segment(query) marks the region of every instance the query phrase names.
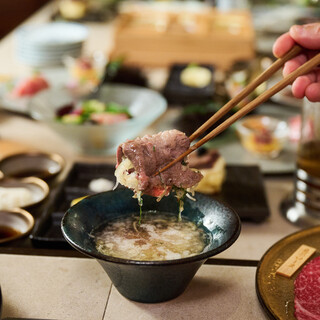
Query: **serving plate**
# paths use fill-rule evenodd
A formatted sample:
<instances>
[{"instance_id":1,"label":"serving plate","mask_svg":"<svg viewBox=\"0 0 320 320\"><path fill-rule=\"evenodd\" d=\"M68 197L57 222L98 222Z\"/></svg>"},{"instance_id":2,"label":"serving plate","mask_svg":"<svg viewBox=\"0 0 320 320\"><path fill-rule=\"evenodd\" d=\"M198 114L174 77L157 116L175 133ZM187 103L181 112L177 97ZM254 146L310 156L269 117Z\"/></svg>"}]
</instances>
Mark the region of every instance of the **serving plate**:
<instances>
[{"instance_id":1,"label":"serving plate","mask_svg":"<svg viewBox=\"0 0 320 320\"><path fill-rule=\"evenodd\" d=\"M277 274L276 271L283 262L290 256L303 244L316 248L317 250L308 261L320 255L320 226L302 230L292 234L282 239L273 245L263 256L258 265L256 275L256 290L260 303L270 318L282 320L287 319L296 319L294 316L294 282L302 267L290 278L287 278Z\"/></svg>"}]
</instances>

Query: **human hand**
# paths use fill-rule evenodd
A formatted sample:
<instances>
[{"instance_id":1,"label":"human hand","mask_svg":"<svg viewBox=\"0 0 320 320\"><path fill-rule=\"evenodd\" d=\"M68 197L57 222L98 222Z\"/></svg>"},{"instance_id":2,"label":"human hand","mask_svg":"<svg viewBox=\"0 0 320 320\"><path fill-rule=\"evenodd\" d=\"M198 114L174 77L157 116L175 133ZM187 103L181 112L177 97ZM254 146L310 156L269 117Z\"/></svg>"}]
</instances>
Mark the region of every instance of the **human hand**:
<instances>
[{"instance_id":1,"label":"human hand","mask_svg":"<svg viewBox=\"0 0 320 320\"><path fill-rule=\"evenodd\" d=\"M273 48L273 54L277 57L281 57L297 43L304 48L303 52L294 58L285 63L283 70L283 76L285 76L292 72L318 53L320 52L320 23L311 23L313 24L299 25L295 25L290 28L289 32L282 35L275 42ZM306 96L311 102L320 102L320 68L318 67L317 69L305 75L299 77L292 83L292 92L295 97L300 99Z\"/></svg>"}]
</instances>

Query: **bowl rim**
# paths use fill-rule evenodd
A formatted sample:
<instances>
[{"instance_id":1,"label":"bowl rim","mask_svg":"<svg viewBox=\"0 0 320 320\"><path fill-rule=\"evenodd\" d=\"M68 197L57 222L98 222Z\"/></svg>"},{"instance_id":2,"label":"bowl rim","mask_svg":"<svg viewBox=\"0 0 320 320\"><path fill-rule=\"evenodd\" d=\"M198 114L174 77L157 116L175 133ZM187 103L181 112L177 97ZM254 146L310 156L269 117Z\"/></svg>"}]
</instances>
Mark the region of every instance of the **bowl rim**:
<instances>
[{"instance_id":1,"label":"bowl rim","mask_svg":"<svg viewBox=\"0 0 320 320\"><path fill-rule=\"evenodd\" d=\"M218 203L232 213L235 220L234 230L228 240L219 246L211 250L206 251L196 255L184 258L179 259L163 260L147 260L149 261L139 260L126 259L105 255L99 252L89 252L73 241L64 230L67 218L70 213L70 209L65 213L61 221L61 227L62 233L64 237L70 245L80 252L92 258L112 263L128 265L133 265L150 266L154 265L158 266L169 265L185 264L208 259L210 257L214 256L230 247L237 239L239 237L241 229L241 222L240 218L233 208L223 202L209 197L205 195L200 193L195 194L201 194L201 197L207 198L214 202ZM75 205L76 206L83 201L90 201L92 198L101 196L104 194L114 192L120 192L128 189L117 189L119 190L108 191L88 196ZM187 198L186 201L190 201ZM183 211L182 214L183 217Z\"/></svg>"},{"instance_id":2,"label":"bowl rim","mask_svg":"<svg viewBox=\"0 0 320 320\"><path fill-rule=\"evenodd\" d=\"M42 121L62 127L83 128L107 128L112 130L114 128L125 128L131 125L136 125L140 123L142 118L145 119L145 115L133 116L133 117L121 122L109 124L101 124L87 123L79 125L80 124L66 124L55 120L55 118L43 118L38 116L36 111L34 111L33 103L34 99L37 99L46 93L52 90L58 91L62 90L71 95L67 88L53 87L43 90L29 100L28 107L29 113L32 118L39 121ZM102 90L107 87L112 88L116 88L134 90L144 91L154 95L159 101L159 105L156 110L153 111L147 119L151 118L152 122L161 116L166 110L168 106L167 101L162 94L152 89L135 85L118 83L107 83L102 86ZM75 100L80 101L83 99L80 97Z\"/></svg>"},{"instance_id":3,"label":"bowl rim","mask_svg":"<svg viewBox=\"0 0 320 320\"><path fill-rule=\"evenodd\" d=\"M279 118L271 115L258 114L254 114L252 115L248 115L240 119L236 122L236 127L244 128L249 131L252 131L252 129L250 129L244 126L244 124L246 121L250 121L254 119L257 119L258 121L262 121L262 119L268 119L271 121L276 121L278 124L283 123L287 126L288 126L287 121L284 119Z\"/></svg>"},{"instance_id":4,"label":"bowl rim","mask_svg":"<svg viewBox=\"0 0 320 320\"><path fill-rule=\"evenodd\" d=\"M31 152L21 152L12 154L0 159L0 178L1 178L3 174L3 177L11 177L10 175L8 176L1 170L2 165L8 162L10 163L11 160L14 159L21 157L43 157L55 162L56 163L60 166L60 169L52 174L51 173L45 174L44 179L52 178L62 172L66 164L65 160L60 154L56 153L49 153L38 151L33 151Z\"/></svg>"},{"instance_id":5,"label":"bowl rim","mask_svg":"<svg viewBox=\"0 0 320 320\"><path fill-rule=\"evenodd\" d=\"M34 185L40 189L41 189L43 193L41 198L37 201L32 202L26 205L22 206L16 209L20 209L24 210L27 209L32 208L42 203L47 199L49 195L50 189L49 185L43 180L39 178L31 176L29 177L23 178L19 178L19 179L3 176L2 177L2 173L0 170L0 183L4 181L4 182L11 181L22 184L23 185ZM12 212L13 209L8 210Z\"/></svg>"},{"instance_id":6,"label":"bowl rim","mask_svg":"<svg viewBox=\"0 0 320 320\"><path fill-rule=\"evenodd\" d=\"M30 233L33 228L35 224L35 220L33 216L27 211L21 208L13 208L15 209L5 210L0 210L0 212L6 212L10 214L11 213L15 214L20 217L24 217L26 219L28 228L25 232L21 233L18 234L14 236L1 239L0 240L0 244L1 244L13 241L21 238L26 236Z\"/></svg>"}]
</instances>

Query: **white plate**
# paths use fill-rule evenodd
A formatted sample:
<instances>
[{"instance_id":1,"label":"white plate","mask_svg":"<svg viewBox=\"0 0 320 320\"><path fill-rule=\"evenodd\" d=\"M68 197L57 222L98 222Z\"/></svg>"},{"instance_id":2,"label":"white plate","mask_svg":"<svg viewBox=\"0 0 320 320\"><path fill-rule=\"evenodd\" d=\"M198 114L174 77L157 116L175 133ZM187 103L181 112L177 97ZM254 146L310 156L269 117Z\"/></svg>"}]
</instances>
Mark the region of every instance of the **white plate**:
<instances>
[{"instance_id":1,"label":"white plate","mask_svg":"<svg viewBox=\"0 0 320 320\"><path fill-rule=\"evenodd\" d=\"M29 104L30 100L34 96L29 97L17 98L11 98L8 91L6 82L0 83L0 109L8 110L9 111L16 112L24 114L29 114ZM62 87L66 85L67 71L63 68L57 68L47 71L43 71L42 74L49 83L50 87ZM17 82L21 79L19 78L15 78L10 81Z\"/></svg>"},{"instance_id":2,"label":"white plate","mask_svg":"<svg viewBox=\"0 0 320 320\"><path fill-rule=\"evenodd\" d=\"M20 28L16 31L17 41L26 44L30 45L37 48L53 48L69 46L69 45L81 43L85 41L88 35L88 30L84 25L76 23L58 22L51 23L40 25L28 25Z\"/></svg>"}]
</instances>

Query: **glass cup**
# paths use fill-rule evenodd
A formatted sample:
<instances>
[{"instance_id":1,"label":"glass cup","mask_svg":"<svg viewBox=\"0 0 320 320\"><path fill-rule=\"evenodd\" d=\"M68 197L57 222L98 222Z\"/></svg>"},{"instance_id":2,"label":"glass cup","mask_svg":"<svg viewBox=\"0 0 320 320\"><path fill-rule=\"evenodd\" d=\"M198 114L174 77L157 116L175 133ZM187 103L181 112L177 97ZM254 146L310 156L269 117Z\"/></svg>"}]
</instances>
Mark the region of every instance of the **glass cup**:
<instances>
[{"instance_id":1,"label":"glass cup","mask_svg":"<svg viewBox=\"0 0 320 320\"><path fill-rule=\"evenodd\" d=\"M294 195L290 197L292 199L286 199L282 204L282 212L288 220L300 226L306 227L320 224L320 103L313 103L306 99L305 98L303 105L301 124L300 137L297 154L297 164Z\"/></svg>"}]
</instances>

